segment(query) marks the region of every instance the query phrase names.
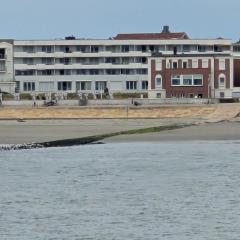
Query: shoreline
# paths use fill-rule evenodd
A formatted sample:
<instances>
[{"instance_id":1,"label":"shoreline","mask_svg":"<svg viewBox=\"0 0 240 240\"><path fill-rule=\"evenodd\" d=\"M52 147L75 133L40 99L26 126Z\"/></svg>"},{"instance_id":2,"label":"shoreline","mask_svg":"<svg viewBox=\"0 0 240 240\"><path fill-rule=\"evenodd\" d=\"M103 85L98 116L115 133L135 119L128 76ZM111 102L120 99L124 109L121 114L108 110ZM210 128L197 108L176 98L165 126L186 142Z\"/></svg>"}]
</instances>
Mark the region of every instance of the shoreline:
<instances>
[{"instance_id":1,"label":"shoreline","mask_svg":"<svg viewBox=\"0 0 240 240\"><path fill-rule=\"evenodd\" d=\"M89 136L78 138L64 139L58 140L33 143L19 144L8 145L0 144L0 150L11 150L32 149L39 148L62 147L67 147L81 145L91 144L134 143L142 143L146 142L159 143L180 143L187 142L185 143L196 142L200 143L203 142L220 142L218 143L229 141L237 143L240 143L240 123L239 119L234 121L223 121L212 123L203 122L201 123L181 124L158 126L145 128L133 129L122 131L103 134Z\"/></svg>"},{"instance_id":2,"label":"shoreline","mask_svg":"<svg viewBox=\"0 0 240 240\"><path fill-rule=\"evenodd\" d=\"M100 141L104 143L119 142L138 142L149 141L154 142L208 140L240 140L240 104L217 104L209 106L167 106L147 108L135 108L127 111L123 108L75 108L73 112L71 108L51 108L41 109L31 108L27 109L5 108L0 108L0 145L9 145L24 149L28 148L41 147L69 146L94 143Z\"/></svg>"}]
</instances>

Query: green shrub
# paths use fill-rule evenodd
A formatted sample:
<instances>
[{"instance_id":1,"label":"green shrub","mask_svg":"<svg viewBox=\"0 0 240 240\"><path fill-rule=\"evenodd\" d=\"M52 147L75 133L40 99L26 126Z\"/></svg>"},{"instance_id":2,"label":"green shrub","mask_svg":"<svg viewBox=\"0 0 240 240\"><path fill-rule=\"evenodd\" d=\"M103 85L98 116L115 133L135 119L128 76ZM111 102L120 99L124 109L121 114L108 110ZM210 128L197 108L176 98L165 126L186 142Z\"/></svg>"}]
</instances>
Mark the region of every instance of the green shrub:
<instances>
[{"instance_id":1,"label":"green shrub","mask_svg":"<svg viewBox=\"0 0 240 240\"><path fill-rule=\"evenodd\" d=\"M67 95L67 99L70 100L77 100L78 98L78 97L77 93L68 93Z\"/></svg>"},{"instance_id":2,"label":"green shrub","mask_svg":"<svg viewBox=\"0 0 240 240\"><path fill-rule=\"evenodd\" d=\"M32 100L32 97L30 93L21 93L20 96L20 100Z\"/></svg>"},{"instance_id":3,"label":"green shrub","mask_svg":"<svg viewBox=\"0 0 240 240\"><path fill-rule=\"evenodd\" d=\"M55 93L51 93L51 100L56 100L56 94Z\"/></svg>"},{"instance_id":4,"label":"green shrub","mask_svg":"<svg viewBox=\"0 0 240 240\"><path fill-rule=\"evenodd\" d=\"M38 94L36 97L37 100L46 100L46 97L44 93L40 93L42 94Z\"/></svg>"},{"instance_id":5,"label":"green shrub","mask_svg":"<svg viewBox=\"0 0 240 240\"><path fill-rule=\"evenodd\" d=\"M116 99L121 99L136 98L141 98L141 95L143 95L143 98L148 98L148 94L147 92L139 93L135 92L133 93L129 93L115 92L117 93L113 93L113 98Z\"/></svg>"},{"instance_id":6,"label":"green shrub","mask_svg":"<svg viewBox=\"0 0 240 240\"><path fill-rule=\"evenodd\" d=\"M3 93L3 95L2 96L4 101L14 100L14 96L12 94L8 93Z\"/></svg>"},{"instance_id":7,"label":"green shrub","mask_svg":"<svg viewBox=\"0 0 240 240\"><path fill-rule=\"evenodd\" d=\"M88 98L89 100L93 100L94 98L94 97L92 93L88 93Z\"/></svg>"}]
</instances>

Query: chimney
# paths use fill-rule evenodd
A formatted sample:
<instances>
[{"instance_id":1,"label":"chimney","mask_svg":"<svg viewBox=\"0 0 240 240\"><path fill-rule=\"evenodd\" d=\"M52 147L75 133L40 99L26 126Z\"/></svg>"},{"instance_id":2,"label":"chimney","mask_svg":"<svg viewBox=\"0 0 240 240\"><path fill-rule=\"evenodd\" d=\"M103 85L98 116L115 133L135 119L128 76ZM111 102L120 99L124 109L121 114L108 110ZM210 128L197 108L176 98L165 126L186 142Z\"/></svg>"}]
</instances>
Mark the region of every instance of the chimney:
<instances>
[{"instance_id":1,"label":"chimney","mask_svg":"<svg viewBox=\"0 0 240 240\"><path fill-rule=\"evenodd\" d=\"M169 28L169 26L163 26L162 34L163 33L170 33Z\"/></svg>"}]
</instances>

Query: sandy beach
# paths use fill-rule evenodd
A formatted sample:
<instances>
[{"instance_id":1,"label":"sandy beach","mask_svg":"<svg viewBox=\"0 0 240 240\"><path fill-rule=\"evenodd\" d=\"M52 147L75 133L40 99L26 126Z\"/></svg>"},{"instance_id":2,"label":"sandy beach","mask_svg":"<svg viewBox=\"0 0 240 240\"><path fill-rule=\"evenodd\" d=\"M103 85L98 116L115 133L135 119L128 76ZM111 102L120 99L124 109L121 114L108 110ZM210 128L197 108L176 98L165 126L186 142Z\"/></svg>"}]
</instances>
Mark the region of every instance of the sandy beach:
<instances>
[{"instance_id":1,"label":"sandy beach","mask_svg":"<svg viewBox=\"0 0 240 240\"><path fill-rule=\"evenodd\" d=\"M106 143L110 143L138 141L164 141L225 140L240 140L240 104L218 104L220 105L202 106L184 106L176 106L152 108L146 108L132 109L142 117L122 118L117 118L123 109L119 108L111 108L111 112L106 108L104 114L100 108L95 109L93 108L85 109L90 118L86 119L79 119L79 112L83 115L84 109L73 108L73 110L65 108L53 108L46 111L47 115L41 119L42 115L43 109L22 108L18 109L12 108L1 108L2 119L0 119L0 145L11 144L39 143L53 141L82 138L131 130L163 126L176 126L187 125L187 127L173 130L165 130L158 132L147 133L141 134L121 135L104 139L102 142ZM153 117L154 111L158 111L158 115ZM106 119L106 114L111 118ZM8 119L4 119L4 116L8 116ZM56 111L60 114L56 116ZM98 114L98 118L93 117ZM61 116L66 116L65 120Z\"/></svg>"}]
</instances>

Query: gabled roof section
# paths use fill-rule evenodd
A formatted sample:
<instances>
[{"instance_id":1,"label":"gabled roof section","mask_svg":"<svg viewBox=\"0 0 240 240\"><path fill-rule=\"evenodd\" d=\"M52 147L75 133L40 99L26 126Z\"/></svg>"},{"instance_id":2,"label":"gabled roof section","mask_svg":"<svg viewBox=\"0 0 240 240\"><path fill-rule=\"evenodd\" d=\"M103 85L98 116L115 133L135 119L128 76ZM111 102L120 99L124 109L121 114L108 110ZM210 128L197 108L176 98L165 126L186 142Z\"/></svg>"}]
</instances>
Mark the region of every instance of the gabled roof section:
<instances>
[{"instance_id":1,"label":"gabled roof section","mask_svg":"<svg viewBox=\"0 0 240 240\"><path fill-rule=\"evenodd\" d=\"M169 30L169 26L164 26L162 32L158 33L127 33L119 34L115 37L113 38L116 40L160 40L177 39L189 39L188 35L184 32L170 32Z\"/></svg>"},{"instance_id":2,"label":"gabled roof section","mask_svg":"<svg viewBox=\"0 0 240 240\"><path fill-rule=\"evenodd\" d=\"M119 34L115 37L113 38L116 40L159 40L157 39L161 40L176 39L189 39L189 38L186 33L182 32L178 32L180 33L142 33L130 34L132 33L124 34Z\"/></svg>"}]
</instances>

